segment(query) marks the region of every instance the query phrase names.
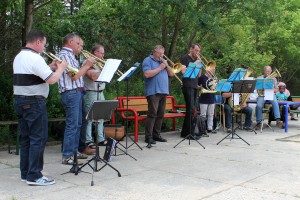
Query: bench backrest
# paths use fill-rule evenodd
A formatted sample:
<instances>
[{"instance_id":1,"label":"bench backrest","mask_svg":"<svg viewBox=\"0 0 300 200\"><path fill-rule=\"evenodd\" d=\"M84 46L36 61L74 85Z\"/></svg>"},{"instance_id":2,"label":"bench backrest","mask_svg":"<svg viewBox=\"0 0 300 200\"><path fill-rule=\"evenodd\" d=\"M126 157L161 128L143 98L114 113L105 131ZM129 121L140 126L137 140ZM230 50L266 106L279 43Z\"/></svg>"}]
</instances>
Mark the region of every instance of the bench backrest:
<instances>
[{"instance_id":1,"label":"bench backrest","mask_svg":"<svg viewBox=\"0 0 300 200\"><path fill-rule=\"evenodd\" d=\"M148 111L148 106L147 99L144 97L136 98L130 98L129 96L128 101L128 108L130 108L134 109L138 112L144 111ZM169 96L168 96L166 100L166 109L164 110L173 110L174 105L173 104L173 97ZM126 98L122 98L122 104L123 108L127 108L127 100Z\"/></svg>"},{"instance_id":2,"label":"bench backrest","mask_svg":"<svg viewBox=\"0 0 300 200\"><path fill-rule=\"evenodd\" d=\"M292 101L295 102L300 102L300 96L290 96L292 97Z\"/></svg>"}]
</instances>

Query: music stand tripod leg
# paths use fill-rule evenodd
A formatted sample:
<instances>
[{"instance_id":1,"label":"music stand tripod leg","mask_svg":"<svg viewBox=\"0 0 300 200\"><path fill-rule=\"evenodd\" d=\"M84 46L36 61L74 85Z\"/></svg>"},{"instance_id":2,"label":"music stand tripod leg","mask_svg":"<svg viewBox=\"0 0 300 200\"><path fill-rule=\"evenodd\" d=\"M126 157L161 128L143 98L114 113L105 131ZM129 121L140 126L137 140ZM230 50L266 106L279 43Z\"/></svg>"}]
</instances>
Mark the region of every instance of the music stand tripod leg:
<instances>
[{"instance_id":1,"label":"music stand tripod leg","mask_svg":"<svg viewBox=\"0 0 300 200\"><path fill-rule=\"evenodd\" d=\"M130 155L127 151L127 149L135 143L142 151L142 149L129 135L130 139L132 139L134 143L132 144L128 147L127 144L127 133L123 136L122 137L122 138L116 142L115 147L115 156L117 156L116 151L116 149L118 149L124 153L122 154L118 154L121 155L127 155L131 157L133 159L137 161L137 159ZM122 141L126 136L126 146L125 146L119 142ZM118 130L116 126L115 128L115 139L117 136L117 130ZM121 149L118 145L118 144L122 146L125 150Z\"/></svg>"}]
</instances>

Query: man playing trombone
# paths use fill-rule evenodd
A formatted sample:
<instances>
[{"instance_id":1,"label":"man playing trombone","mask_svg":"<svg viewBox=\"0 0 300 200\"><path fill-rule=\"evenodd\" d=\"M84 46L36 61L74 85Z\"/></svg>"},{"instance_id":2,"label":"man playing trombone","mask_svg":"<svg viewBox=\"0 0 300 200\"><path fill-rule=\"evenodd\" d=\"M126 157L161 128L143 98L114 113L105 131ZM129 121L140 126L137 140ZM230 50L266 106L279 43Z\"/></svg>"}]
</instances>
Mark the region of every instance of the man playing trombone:
<instances>
[{"instance_id":1,"label":"man playing trombone","mask_svg":"<svg viewBox=\"0 0 300 200\"><path fill-rule=\"evenodd\" d=\"M142 66L144 79L144 83L145 89L144 89L148 104L148 111L147 118L145 124L145 142L149 144L156 144L156 141L163 142L167 142L167 140L161 137L161 129L163 118L165 111L166 101L166 97L169 93L169 81L168 77L174 75L172 68L168 66L167 61L163 59L164 51L164 47L160 45L156 45L153 50L152 55L151 55L144 59Z\"/></svg>"},{"instance_id":2,"label":"man playing trombone","mask_svg":"<svg viewBox=\"0 0 300 200\"><path fill-rule=\"evenodd\" d=\"M182 90L184 97L186 105L186 114L184 120L184 121L181 132L181 137L185 138L187 135L191 134L193 135L194 130L192 130L193 125L192 124L195 108L197 95L198 79L198 78L187 78L183 77L182 80L183 85L182 86ZM200 52L201 48L199 44L195 42L190 48L190 52L182 57L180 62L183 66L182 69L182 73L184 74L190 62L195 62L199 59L197 55ZM194 138L198 140L201 137L197 136L194 136ZM199 77L201 74L201 70L198 76ZM193 139L193 137L192 137L189 139Z\"/></svg>"}]
</instances>

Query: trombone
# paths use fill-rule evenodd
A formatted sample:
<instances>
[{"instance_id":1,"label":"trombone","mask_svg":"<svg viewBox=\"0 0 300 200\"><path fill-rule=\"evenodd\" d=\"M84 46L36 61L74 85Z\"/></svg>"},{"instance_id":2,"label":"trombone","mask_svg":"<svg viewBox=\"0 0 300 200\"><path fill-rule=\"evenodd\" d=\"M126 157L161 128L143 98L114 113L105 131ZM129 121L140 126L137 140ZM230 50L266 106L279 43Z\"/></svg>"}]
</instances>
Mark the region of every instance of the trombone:
<instances>
[{"instance_id":1,"label":"trombone","mask_svg":"<svg viewBox=\"0 0 300 200\"><path fill-rule=\"evenodd\" d=\"M182 68L182 64L180 63L176 63L176 64L169 59L166 55L163 55L161 59L163 60L161 61L166 61L165 63L169 69L170 68L173 72L175 77L181 84L181 85L183 84L181 80L176 74L177 73L179 73L180 72ZM172 66L169 66L167 63L168 60Z\"/></svg>"},{"instance_id":2,"label":"trombone","mask_svg":"<svg viewBox=\"0 0 300 200\"><path fill-rule=\"evenodd\" d=\"M81 52L83 56L87 59L88 57L92 57L95 61L95 65L93 66L95 66L101 70L103 70L104 66L106 62L104 59L101 59L89 52L85 50L82 50ZM124 74L119 70L116 71L117 75L121 76Z\"/></svg>"},{"instance_id":3,"label":"trombone","mask_svg":"<svg viewBox=\"0 0 300 200\"><path fill-rule=\"evenodd\" d=\"M60 62L61 64L62 60L50 52L46 53L44 50L43 53L45 55L54 61ZM76 68L74 68L68 65L67 67L66 67L69 72L71 72L71 76L73 77L77 74L79 70Z\"/></svg>"}]
</instances>

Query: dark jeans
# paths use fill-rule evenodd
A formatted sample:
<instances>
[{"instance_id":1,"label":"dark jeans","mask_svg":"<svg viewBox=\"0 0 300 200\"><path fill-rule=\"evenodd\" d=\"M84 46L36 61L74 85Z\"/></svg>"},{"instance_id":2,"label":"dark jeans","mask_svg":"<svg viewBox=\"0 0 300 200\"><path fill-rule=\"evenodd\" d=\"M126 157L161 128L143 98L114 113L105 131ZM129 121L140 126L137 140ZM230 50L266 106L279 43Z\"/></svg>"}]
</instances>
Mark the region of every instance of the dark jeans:
<instances>
[{"instance_id":1,"label":"dark jeans","mask_svg":"<svg viewBox=\"0 0 300 200\"><path fill-rule=\"evenodd\" d=\"M81 152L85 150L87 146L86 143L87 122L86 117L87 113L85 109L85 102L83 97L82 102L82 125L80 133L80 137L78 151Z\"/></svg>"},{"instance_id":2,"label":"dark jeans","mask_svg":"<svg viewBox=\"0 0 300 200\"><path fill-rule=\"evenodd\" d=\"M154 137L158 137L160 136L162 123L165 111L166 101L166 95L164 94L154 94L156 95L147 96L148 107L148 111L147 118L145 124L145 137L148 138L152 136Z\"/></svg>"},{"instance_id":3,"label":"dark jeans","mask_svg":"<svg viewBox=\"0 0 300 200\"><path fill-rule=\"evenodd\" d=\"M246 117L245 120L244 127L249 127L247 128L251 127L252 123L251 117L252 115L252 108L247 106L247 107L244 108L239 111L241 113L245 113ZM232 117L231 114L231 108L228 104L224 104L225 116L225 124L226 128L231 128L232 123L231 125L232 120L231 117Z\"/></svg>"},{"instance_id":4,"label":"dark jeans","mask_svg":"<svg viewBox=\"0 0 300 200\"><path fill-rule=\"evenodd\" d=\"M195 105L197 98L197 90L194 88L183 87L182 90L184 96L186 107L186 113L183 124L181 132L181 137L186 137L189 133L193 134L192 131L192 120L194 116L195 109Z\"/></svg>"},{"instance_id":5,"label":"dark jeans","mask_svg":"<svg viewBox=\"0 0 300 200\"><path fill-rule=\"evenodd\" d=\"M48 119L46 107L46 103L44 99L40 99L28 97L14 97L14 108L17 115L19 119L20 139L20 164L21 178L29 181L33 181L43 176L41 172L43 168L44 151L48 136Z\"/></svg>"}]
</instances>

